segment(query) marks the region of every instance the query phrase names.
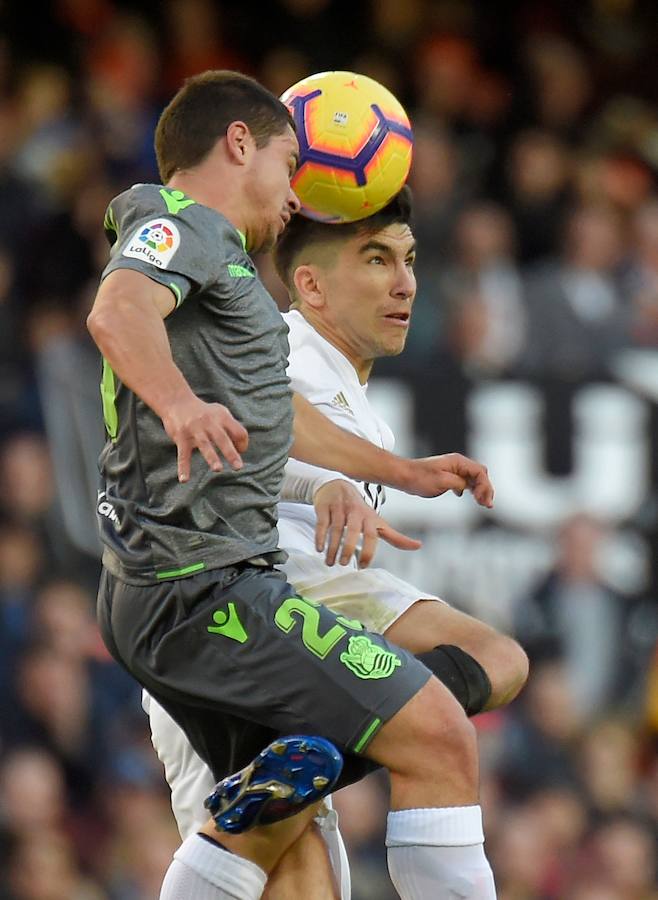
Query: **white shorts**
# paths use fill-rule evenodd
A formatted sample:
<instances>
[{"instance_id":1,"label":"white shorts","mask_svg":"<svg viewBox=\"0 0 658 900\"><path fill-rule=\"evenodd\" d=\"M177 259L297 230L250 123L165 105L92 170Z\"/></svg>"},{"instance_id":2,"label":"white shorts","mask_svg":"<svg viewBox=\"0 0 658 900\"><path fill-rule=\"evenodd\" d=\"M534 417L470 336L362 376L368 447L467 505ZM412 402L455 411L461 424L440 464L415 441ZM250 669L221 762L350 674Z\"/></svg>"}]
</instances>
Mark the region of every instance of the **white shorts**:
<instances>
[{"instance_id":1,"label":"white shorts","mask_svg":"<svg viewBox=\"0 0 658 900\"><path fill-rule=\"evenodd\" d=\"M335 612L360 621L367 630L383 633L405 612L416 602L421 599L439 600L438 596L425 592L384 570L376 568L359 570L353 565L328 567L321 556L288 549L289 558L286 564L280 567L300 595L321 602Z\"/></svg>"},{"instance_id":2,"label":"white shorts","mask_svg":"<svg viewBox=\"0 0 658 900\"><path fill-rule=\"evenodd\" d=\"M419 599L440 599L409 584L381 569L358 570L355 565L328 567L320 555L289 550L289 559L283 568L288 580L302 596L319 601L334 611L362 622L368 630L383 633L408 609ZM166 779L171 789L171 803L179 831L183 839L196 832L209 818L202 801L214 790L215 782L209 769L193 749L184 733L160 705L143 691L143 706L149 716L153 746L164 767ZM333 811L317 820L328 846L331 862L340 885L342 900L348 900L350 893L349 867L345 850L337 825L337 814Z\"/></svg>"}]
</instances>

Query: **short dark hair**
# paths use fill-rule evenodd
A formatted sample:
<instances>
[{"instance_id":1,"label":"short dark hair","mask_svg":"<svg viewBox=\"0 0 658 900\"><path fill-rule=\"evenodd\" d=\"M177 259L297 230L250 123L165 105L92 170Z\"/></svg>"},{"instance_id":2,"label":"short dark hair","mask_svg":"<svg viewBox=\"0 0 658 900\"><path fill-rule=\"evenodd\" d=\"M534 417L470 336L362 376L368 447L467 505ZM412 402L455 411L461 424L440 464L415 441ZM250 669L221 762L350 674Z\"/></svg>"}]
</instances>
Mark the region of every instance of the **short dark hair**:
<instances>
[{"instance_id":1,"label":"short dark hair","mask_svg":"<svg viewBox=\"0 0 658 900\"><path fill-rule=\"evenodd\" d=\"M359 234L371 234L397 223L412 225L412 191L406 184L383 209L372 215L356 222L340 224L329 224L311 220L300 214L294 216L275 246L273 253L274 263L279 276L286 286L290 286L294 261L301 250L312 245L347 240Z\"/></svg>"},{"instance_id":2,"label":"short dark hair","mask_svg":"<svg viewBox=\"0 0 658 900\"><path fill-rule=\"evenodd\" d=\"M241 73L227 70L209 70L189 78L162 112L155 131L155 148L160 177L165 184L177 170L193 167L204 159L219 138L224 137L231 122L242 121L248 126L258 148L266 146L272 136L282 134L288 126L295 127L291 115L284 104L254 79Z\"/></svg>"}]
</instances>

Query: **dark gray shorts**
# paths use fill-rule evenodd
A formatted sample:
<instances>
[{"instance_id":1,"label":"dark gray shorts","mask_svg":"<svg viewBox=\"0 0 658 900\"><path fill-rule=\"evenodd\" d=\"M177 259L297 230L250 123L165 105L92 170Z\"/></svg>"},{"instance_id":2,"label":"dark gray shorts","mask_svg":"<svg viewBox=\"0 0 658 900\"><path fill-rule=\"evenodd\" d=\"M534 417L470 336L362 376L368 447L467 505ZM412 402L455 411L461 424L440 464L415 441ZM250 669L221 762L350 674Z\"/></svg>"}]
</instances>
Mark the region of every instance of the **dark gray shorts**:
<instances>
[{"instance_id":1,"label":"dark gray shorts","mask_svg":"<svg viewBox=\"0 0 658 900\"><path fill-rule=\"evenodd\" d=\"M111 652L167 710L186 733L193 746L218 779L247 764L273 738L283 734L306 733L326 736L346 754L362 754L375 734L428 680L432 673L411 654L315 602L300 598L278 570L243 564L153 585L139 586L123 583L104 569L99 590L98 611L102 635Z\"/></svg>"}]
</instances>

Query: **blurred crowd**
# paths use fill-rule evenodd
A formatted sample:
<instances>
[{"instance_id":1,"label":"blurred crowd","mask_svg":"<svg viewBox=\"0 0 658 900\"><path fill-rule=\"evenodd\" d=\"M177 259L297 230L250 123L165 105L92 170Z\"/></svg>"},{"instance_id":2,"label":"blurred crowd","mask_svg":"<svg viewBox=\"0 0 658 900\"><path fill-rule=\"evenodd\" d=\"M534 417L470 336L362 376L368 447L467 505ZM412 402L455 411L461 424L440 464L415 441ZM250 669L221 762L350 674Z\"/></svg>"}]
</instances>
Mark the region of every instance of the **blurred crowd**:
<instances>
[{"instance_id":1,"label":"blurred crowd","mask_svg":"<svg viewBox=\"0 0 658 900\"><path fill-rule=\"evenodd\" d=\"M208 68L236 68L254 75L277 94L310 72L344 67L376 77L401 97L414 123L415 151L411 182L415 194L419 292L407 351L401 359L384 361L377 371L403 380L413 391L419 449L465 450L465 399L474 383L522 378L562 400L585 383L617 379L621 360L645 358L654 441L658 427L658 110L656 105L658 22L652 0L528 0L494 3L466 0L276 0L239 7L219 0L168 0L158 5L120 0L53 0L37 5L0 3L0 900L153 900L177 840L162 774L149 743L138 688L110 659L98 635L93 614L99 550L94 521L97 452L103 439L98 391L99 365L83 323L108 252L101 225L109 199L136 181L158 181L151 137L160 109L186 76ZM515 606L512 626L534 662L528 688L512 708L479 716L485 827L501 900L658 900L658 722L657 585L655 553L640 596L623 598L600 574L609 524L583 513L566 522L553 537L555 564ZM385 871L386 784L375 775L336 797L353 863L354 900L388 900L395 896ZM657 463L638 524L654 552L658 517ZM547 438L557 471L568 471L563 405ZM260 269L282 309L287 303L267 258Z\"/></svg>"}]
</instances>

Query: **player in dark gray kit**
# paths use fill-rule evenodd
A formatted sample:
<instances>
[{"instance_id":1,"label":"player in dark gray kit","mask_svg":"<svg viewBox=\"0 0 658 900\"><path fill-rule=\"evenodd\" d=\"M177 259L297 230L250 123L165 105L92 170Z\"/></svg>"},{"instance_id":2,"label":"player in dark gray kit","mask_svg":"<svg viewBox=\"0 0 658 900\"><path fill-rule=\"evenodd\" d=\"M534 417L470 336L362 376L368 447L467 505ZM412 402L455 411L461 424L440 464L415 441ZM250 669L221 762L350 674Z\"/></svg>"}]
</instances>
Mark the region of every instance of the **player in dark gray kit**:
<instances>
[{"instance_id":1,"label":"player in dark gray kit","mask_svg":"<svg viewBox=\"0 0 658 900\"><path fill-rule=\"evenodd\" d=\"M461 457L403 461L340 431L298 397L293 404L285 372L288 351L285 326L246 252L270 247L299 206L289 184L297 160L297 142L286 108L256 82L235 73L212 72L190 79L163 113L156 132L156 148L163 185L137 185L111 202L105 222L114 248L87 324L104 357L102 392L108 441L100 459L103 483L99 509L105 548L98 606L102 632L110 650L175 718L218 779L245 765L271 740L290 733L323 735L345 754L360 754L390 769L392 792L388 836L390 866L402 898L440 896L495 897L493 881L484 851L478 795L477 752L473 729L453 695L414 656L326 609L298 598L279 572L275 508L288 452L324 468L426 494L471 488L477 500L490 506L492 492L484 468ZM164 882L161 899L260 898L268 874L314 815L311 807L286 821L240 834L221 834L221 846L211 825L184 843Z\"/></svg>"}]
</instances>

